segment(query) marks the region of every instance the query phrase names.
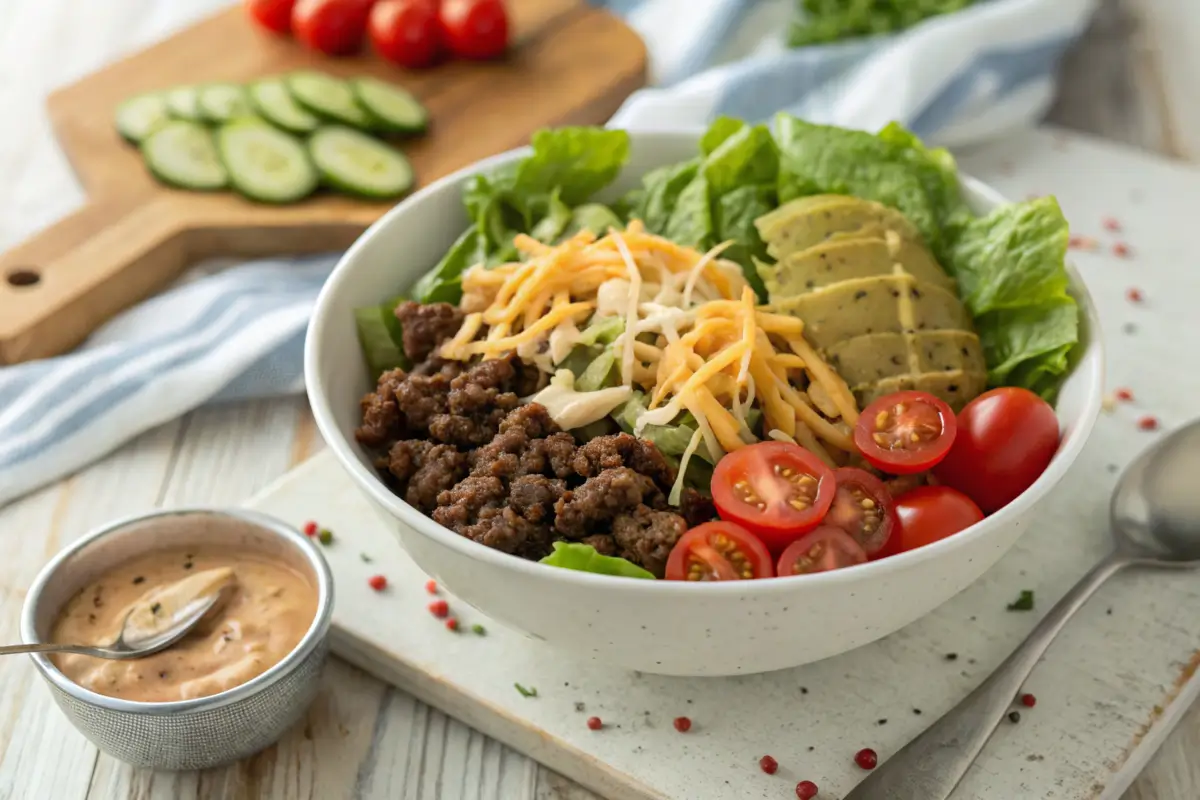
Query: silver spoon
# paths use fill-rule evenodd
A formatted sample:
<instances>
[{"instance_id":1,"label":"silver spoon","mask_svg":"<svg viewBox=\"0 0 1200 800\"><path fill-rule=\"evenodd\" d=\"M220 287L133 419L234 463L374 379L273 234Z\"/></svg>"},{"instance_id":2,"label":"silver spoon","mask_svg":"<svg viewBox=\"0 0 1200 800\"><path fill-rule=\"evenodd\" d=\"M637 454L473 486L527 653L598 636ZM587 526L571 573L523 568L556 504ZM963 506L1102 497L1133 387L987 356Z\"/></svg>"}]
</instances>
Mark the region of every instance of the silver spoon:
<instances>
[{"instance_id":1,"label":"silver spoon","mask_svg":"<svg viewBox=\"0 0 1200 800\"><path fill-rule=\"evenodd\" d=\"M1043 653L1068 620L1109 577L1127 566L1184 568L1200 566L1200 495L1194 483L1200 472L1200 419L1165 437L1143 453L1127 468L1112 497L1110 512L1115 547L1050 610L1018 648L991 675L968 696L868 776L843 800L946 800L981 751Z\"/></svg>"},{"instance_id":2,"label":"silver spoon","mask_svg":"<svg viewBox=\"0 0 1200 800\"><path fill-rule=\"evenodd\" d=\"M186 589L188 584L206 587L205 593L183 598L178 604L172 604L166 612L170 615L169 624L159 625L156 619L149 625L145 624L146 616L154 618L159 610L148 605L155 597L146 596L132 607L123 619L121 629L115 641L105 646L47 643L0 646L0 655L28 653L68 653L120 660L141 658L170 647L184 637L207 615L227 599L233 586L231 570L211 570L175 584ZM163 593L155 596L166 602L171 602ZM164 605L155 601L154 606Z\"/></svg>"}]
</instances>

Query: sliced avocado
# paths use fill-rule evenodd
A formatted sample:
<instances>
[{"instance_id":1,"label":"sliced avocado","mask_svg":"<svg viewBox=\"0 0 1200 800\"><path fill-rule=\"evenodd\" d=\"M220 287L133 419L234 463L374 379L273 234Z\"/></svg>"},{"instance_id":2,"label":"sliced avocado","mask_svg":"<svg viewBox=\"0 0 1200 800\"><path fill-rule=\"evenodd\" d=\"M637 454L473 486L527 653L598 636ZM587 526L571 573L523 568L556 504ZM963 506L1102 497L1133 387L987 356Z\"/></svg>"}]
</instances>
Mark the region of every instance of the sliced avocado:
<instances>
[{"instance_id":1,"label":"sliced avocado","mask_svg":"<svg viewBox=\"0 0 1200 800\"><path fill-rule=\"evenodd\" d=\"M950 290L954 290L954 282L942 269L924 246L902 238L890 230L886 236L833 239L788 255L773 265L758 265L759 272L771 297L791 297L849 279L893 274L896 263L920 281Z\"/></svg>"},{"instance_id":2,"label":"sliced avocado","mask_svg":"<svg viewBox=\"0 0 1200 800\"><path fill-rule=\"evenodd\" d=\"M899 333L945 329L965 331L973 330L971 317L957 296L945 289L918 281L910 275L899 274L848 280L801 295L772 301L770 306L773 311L799 316L805 323L805 337L816 347L826 350L842 340L874 333Z\"/></svg>"},{"instance_id":3,"label":"sliced avocado","mask_svg":"<svg viewBox=\"0 0 1200 800\"><path fill-rule=\"evenodd\" d=\"M973 332L957 330L923 330L911 334L893 333L875 333L844 340L829 347L825 353L830 364L852 386L865 385L889 378L926 373L962 371L973 373L986 373L986 367L979 339Z\"/></svg>"},{"instance_id":4,"label":"sliced avocado","mask_svg":"<svg viewBox=\"0 0 1200 800\"><path fill-rule=\"evenodd\" d=\"M889 230L912 242L923 243L922 235L899 211L874 202L844 195L818 195L796 199L757 219L755 224L770 254L780 261L790 253L801 251L831 239L859 236L882 236Z\"/></svg>"},{"instance_id":5,"label":"sliced avocado","mask_svg":"<svg viewBox=\"0 0 1200 800\"><path fill-rule=\"evenodd\" d=\"M900 376L865 385L855 386L852 390L861 407L864 407L878 398L898 391L911 390L925 391L943 400L956 412L981 393L987 387L987 373L957 371L950 372L939 372Z\"/></svg>"}]
</instances>

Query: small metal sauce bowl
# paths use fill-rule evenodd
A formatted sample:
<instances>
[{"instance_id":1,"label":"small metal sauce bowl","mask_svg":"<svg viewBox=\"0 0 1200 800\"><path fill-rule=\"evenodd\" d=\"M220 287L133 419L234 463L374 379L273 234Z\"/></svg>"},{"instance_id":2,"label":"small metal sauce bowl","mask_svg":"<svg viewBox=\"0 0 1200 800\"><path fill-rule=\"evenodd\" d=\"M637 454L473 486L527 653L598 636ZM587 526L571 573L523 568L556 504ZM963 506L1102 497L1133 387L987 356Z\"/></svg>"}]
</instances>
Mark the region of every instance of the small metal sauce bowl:
<instances>
[{"instance_id":1,"label":"small metal sauce bowl","mask_svg":"<svg viewBox=\"0 0 1200 800\"><path fill-rule=\"evenodd\" d=\"M186 546L248 550L295 568L311 580L319 595L315 617L297 646L279 662L251 680L220 693L190 700L152 703L125 700L98 694L71 681L44 655L31 656L61 709L78 729L103 751L134 766L167 770L205 769L246 757L276 742L305 712L315 696L326 657L333 604L333 578L321 552L309 538L270 516L239 509L185 509L150 512L117 521L86 535L59 554L42 569L27 594L21 618L21 633L24 643L43 643L62 608L81 588L122 561L156 549Z\"/></svg>"}]
</instances>

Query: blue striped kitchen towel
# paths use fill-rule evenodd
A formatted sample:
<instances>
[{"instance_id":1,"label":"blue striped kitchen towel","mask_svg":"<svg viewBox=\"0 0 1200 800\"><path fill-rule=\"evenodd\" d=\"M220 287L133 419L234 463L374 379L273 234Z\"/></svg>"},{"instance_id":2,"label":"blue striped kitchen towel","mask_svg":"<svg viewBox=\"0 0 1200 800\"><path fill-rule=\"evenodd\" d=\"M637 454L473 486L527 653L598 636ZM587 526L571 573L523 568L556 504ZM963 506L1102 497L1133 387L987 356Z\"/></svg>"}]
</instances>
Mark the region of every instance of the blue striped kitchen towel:
<instances>
[{"instance_id":1,"label":"blue striped kitchen towel","mask_svg":"<svg viewBox=\"0 0 1200 800\"><path fill-rule=\"evenodd\" d=\"M1070 44L1084 29L1096 0L986 0L959 12L928 21L901 34L788 50L785 33L797 7L794 0L593 0L623 16L646 40L651 59L652 87L632 95L609 124L631 128L659 128L700 125L721 114L762 121L781 109L811 120L873 130L897 119L924 137L943 144L962 144L999 135L1037 120L1053 99L1057 63ZM0 369L0 505L94 461L140 433L207 403L297 393L303 390L302 351L305 327L317 293L337 257L330 256L256 262L190 279L110 321L81 348L65 356Z\"/></svg>"}]
</instances>

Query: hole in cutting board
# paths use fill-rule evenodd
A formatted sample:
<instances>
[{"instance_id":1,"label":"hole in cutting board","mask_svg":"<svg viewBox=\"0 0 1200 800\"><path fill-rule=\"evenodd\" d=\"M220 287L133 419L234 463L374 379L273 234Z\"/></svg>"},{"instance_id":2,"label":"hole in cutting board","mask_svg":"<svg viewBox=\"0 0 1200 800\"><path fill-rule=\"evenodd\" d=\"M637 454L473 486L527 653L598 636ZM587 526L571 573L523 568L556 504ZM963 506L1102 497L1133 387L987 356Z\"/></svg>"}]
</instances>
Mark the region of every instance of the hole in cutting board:
<instances>
[{"instance_id":1,"label":"hole in cutting board","mask_svg":"<svg viewBox=\"0 0 1200 800\"><path fill-rule=\"evenodd\" d=\"M7 282L12 286L22 288L37 285L41 279L40 273L36 269L28 268L18 268L9 272L6 277Z\"/></svg>"}]
</instances>

